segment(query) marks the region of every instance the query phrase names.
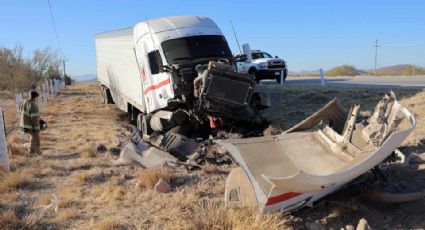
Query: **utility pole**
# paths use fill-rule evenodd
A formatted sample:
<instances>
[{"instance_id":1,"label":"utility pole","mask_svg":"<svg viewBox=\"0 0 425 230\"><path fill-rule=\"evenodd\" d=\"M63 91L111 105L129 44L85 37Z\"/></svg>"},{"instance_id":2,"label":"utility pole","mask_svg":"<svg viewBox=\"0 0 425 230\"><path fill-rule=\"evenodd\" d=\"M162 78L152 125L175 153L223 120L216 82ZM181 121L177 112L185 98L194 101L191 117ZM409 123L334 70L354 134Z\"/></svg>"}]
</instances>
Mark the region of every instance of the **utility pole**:
<instances>
[{"instance_id":1,"label":"utility pole","mask_svg":"<svg viewBox=\"0 0 425 230\"><path fill-rule=\"evenodd\" d=\"M64 79L66 75L66 71L65 60L63 60L63 77Z\"/></svg>"},{"instance_id":2,"label":"utility pole","mask_svg":"<svg viewBox=\"0 0 425 230\"><path fill-rule=\"evenodd\" d=\"M376 77L377 63L377 53L378 47L381 47L378 45L378 41L376 38L375 45L372 47L375 47L375 58L374 73L374 77Z\"/></svg>"}]
</instances>

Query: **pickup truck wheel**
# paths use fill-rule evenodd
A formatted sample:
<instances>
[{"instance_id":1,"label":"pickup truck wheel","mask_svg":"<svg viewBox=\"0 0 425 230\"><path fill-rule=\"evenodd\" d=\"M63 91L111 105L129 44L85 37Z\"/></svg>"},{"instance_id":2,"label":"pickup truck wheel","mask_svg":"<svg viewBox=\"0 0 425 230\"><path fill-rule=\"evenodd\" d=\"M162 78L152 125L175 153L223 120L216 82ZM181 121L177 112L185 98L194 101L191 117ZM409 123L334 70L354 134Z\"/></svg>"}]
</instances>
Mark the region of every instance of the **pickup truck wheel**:
<instances>
[{"instance_id":1,"label":"pickup truck wheel","mask_svg":"<svg viewBox=\"0 0 425 230\"><path fill-rule=\"evenodd\" d=\"M284 70L283 75L283 82L285 82L287 75L287 70ZM276 80L279 85L281 82L280 76L279 76L275 78L277 79Z\"/></svg>"},{"instance_id":2,"label":"pickup truck wheel","mask_svg":"<svg viewBox=\"0 0 425 230\"><path fill-rule=\"evenodd\" d=\"M257 80L256 73L257 72L256 69L250 69L248 72L248 74L250 74L257 84L258 84L260 80L258 78Z\"/></svg>"}]
</instances>

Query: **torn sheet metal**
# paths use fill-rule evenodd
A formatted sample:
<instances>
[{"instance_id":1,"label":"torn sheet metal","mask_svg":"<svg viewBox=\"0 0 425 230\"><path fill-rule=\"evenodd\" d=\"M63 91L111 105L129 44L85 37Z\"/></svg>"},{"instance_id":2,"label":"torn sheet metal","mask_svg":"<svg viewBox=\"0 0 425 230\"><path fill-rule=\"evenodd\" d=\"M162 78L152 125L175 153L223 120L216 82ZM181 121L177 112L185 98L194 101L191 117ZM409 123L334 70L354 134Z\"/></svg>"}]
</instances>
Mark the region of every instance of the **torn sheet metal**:
<instances>
[{"instance_id":1,"label":"torn sheet metal","mask_svg":"<svg viewBox=\"0 0 425 230\"><path fill-rule=\"evenodd\" d=\"M371 169L380 163L392 153L412 131L416 124L414 117L409 111L397 102L393 93L389 92L380 102L371 118L366 122L357 120L358 106L356 105L347 113L335 99L317 112L281 135L242 139L218 140L217 143L225 147L244 172L248 179L238 181L235 177L239 174L231 172L226 183L226 203L230 206L242 206L252 203L258 204L261 213L279 210L288 211L306 205L312 206L313 202L340 188L355 178ZM255 200L248 202L244 194L247 186L252 188L255 194Z\"/></svg>"},{"instance_id":2,"label":"torn sheet metal","mask_svg":"<svg viewBox=\"0 0 425 230\"><path fill-rule=\"evenodd\" d=\"M135 162L139 163L142 167L147 168L169 164L173 165L177 162L177 158L168 153L157 148L153 147L146 143L142 142L136 143L129 141L127 145L123 148L118 159L114 163L117 165Z\"/></svg>"}]
</instances>

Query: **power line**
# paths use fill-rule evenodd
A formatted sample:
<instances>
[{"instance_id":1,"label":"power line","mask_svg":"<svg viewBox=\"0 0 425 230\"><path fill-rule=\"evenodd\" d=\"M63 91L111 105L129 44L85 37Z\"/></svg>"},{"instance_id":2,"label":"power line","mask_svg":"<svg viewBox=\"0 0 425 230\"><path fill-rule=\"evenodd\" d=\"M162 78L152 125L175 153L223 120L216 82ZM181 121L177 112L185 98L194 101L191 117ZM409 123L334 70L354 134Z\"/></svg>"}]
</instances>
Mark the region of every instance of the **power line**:
<instances>
[{"instance_id":1,"label":"power line","mask_svg":"<svg viewBox=\"0 0 425 230\"><path fill-rule=\"evenodd\" d=\"M241 50L237 36L232 22L231 20L230 22L235 38L236 42L238 46L238 48L241 54L242 54L242 50Z\"/></svg>"},{"instance_id":2,"label":"power line","mask_svg":"<svg viewBox=\"0 0 425 230\"><path fill-rule=\"evenodd\" d=\"M52 11L51 3L50 0L47 0L50 12L51 19L53 26L55 35L58 45L59 50L61 51L61 45L57 30L56 24Z\"/></svg>"},{"instance_id":3,"label":"power line","mask_svg":"<svg viewBox=\"0 0 425 230\"><path fill-rule=\"evenodd\" d=\"M58 46L59 50L59 51L63 56L63 54L61 47L61 43L58 34L57 29L56 22L53 15L52 8L50 0L47 0L49 8L51 19L54 31L54 32ZM65 59L62 60L63 68L63 74L64 78L66 76L65 63Z\"/></svg>"}]
</instances>

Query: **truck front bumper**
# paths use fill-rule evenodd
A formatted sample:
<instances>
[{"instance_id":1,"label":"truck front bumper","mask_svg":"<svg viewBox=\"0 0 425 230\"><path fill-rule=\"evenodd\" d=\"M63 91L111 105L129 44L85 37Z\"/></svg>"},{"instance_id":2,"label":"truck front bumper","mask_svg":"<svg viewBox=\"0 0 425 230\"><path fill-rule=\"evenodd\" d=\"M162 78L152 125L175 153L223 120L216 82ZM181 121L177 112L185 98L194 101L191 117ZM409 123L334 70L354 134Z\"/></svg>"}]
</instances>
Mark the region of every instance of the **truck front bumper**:
<instances>
[{"instance_id":1,"label":"truck front bumper","mask_svg":"<svg viewBox=\"0 0 425 230\"><path fill-rule=\"evenodd\" d=\"M259 69L255 74L256 79L260 80L267 79L273 79L280 78L281 72L282 70L285 78L286 78L286 73L285 75L286 69Z\"/></svg>"}]
</instances>

